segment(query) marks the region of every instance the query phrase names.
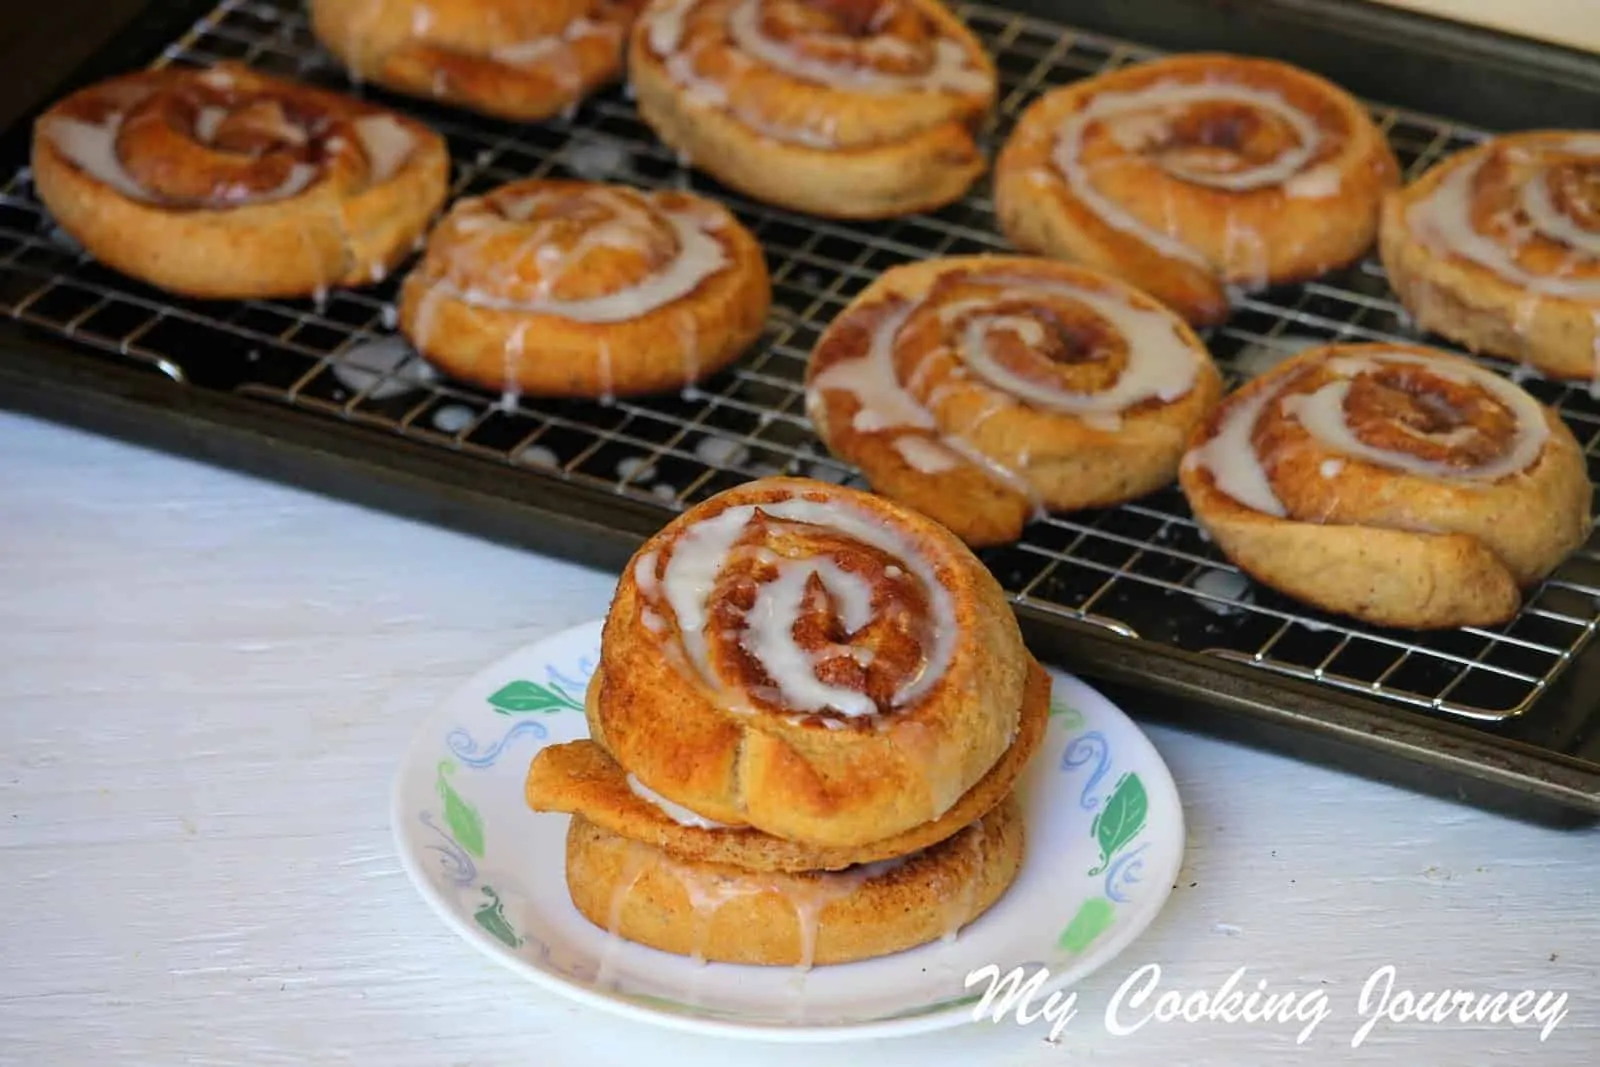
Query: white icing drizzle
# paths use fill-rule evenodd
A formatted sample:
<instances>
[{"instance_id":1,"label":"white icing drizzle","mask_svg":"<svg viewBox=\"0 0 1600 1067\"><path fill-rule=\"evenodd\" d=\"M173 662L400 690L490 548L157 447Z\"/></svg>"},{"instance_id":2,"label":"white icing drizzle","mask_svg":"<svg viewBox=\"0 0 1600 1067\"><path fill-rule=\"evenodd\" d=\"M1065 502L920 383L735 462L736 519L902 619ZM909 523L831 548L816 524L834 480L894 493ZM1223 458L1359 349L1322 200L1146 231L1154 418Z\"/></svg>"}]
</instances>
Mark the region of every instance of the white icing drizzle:
<instances>
[{"instance_id":1,"label":"white icing drizzle","mask_svg":"<svg viewBox=\"0 0 1600 1067\"><path fill-rule=\"evenodd\" d=\"M691 6L699 0L666 0L652 5L648 14L646 30L651 49L659 55L666 56L676 51L681 43L684 34L686 17Z\"/></svg>"},{"instance_id":2,"label":"white icing drizzle","mask_svg":"<svg viewBox=\"0 0 1600 1067\"><path fill-rule=\"evenodd\" d=\"M761 25L760 0L740 0L726 15L726 31L732 47L728 62L737 69L758 63L792 77L845 91L877 94L931 92L987 93L992 90L992 79L961 42L943 35L932 39L927 67L914 73L900 74L807 56L786 42L768 37ZM655 5L645 17L647 39L652 51L661 58L668 77L680 88L691 103L710 108L734 107L739 121L757 133L785 142L823 150L838 147L836 114L807 114L794 123L777 123L747 107L741 107L721 81L701 75L696 62L702 44L684 47L685 23L697 0L675 0ZM894 36L873 36L853 43L869 56L903 58L915 55L915 46ZM879 23L870 31L877 35L883 28Z\"/></svg>"},{"instance_id":3,"label":"white icing drizzle","mask_svg":"<svg viewBox=\"0 0 1600 1067\"><path fill-rule=\"evenodd\" d=\"M629 773L626 778L628 786L633 793L656 807L675 823L682 826L706 829L726 829L728 825L708 819L664 797L645 786L635 775Z\"/></svg>"},{"instance_id":4,"label":"white icing drizzle","mask_svg":"<svg viewBox=\"0 0 1600 1067\"><path fill-rule=\"evenodd\" d=\"M51 118L48 127L49 135L56 148L68 159L89 175L105 183L123 195L140 200L149 200L149 194L123 167L116 153L115 142L122 118L121 114L113 114L102 124L97 125L66 117Z\"/></svg>"},{"instance_id":5,"label":"white icing drizzle","mask_svg":"<svg viewBox=\"0 0 1600 1067\"><path fill-rule=\"evenodd\" d=\"M1521 203L1535 229L1592 258L1600 256L1600 232L1588 230L1579 226L1555 206L1549 189L1547 173L1541 172L1530 179L1521 189Z\"/></svg>"},{"instance_id":6,"label":"white icing drizzle","mask_svg":"<svg viewBox=\"0 0 1600 1067\"><path fill-rule=\"evenodd\" d=\"M345 386L356 393L364 392L368 401L382 401L420 388L433 381L433 370L415 352L403 338L388 337L358 345L346 352L332 366L333 375Z\"/></svg>"},{"instance_id":7,"label":"white icing drizzle","mask_svg":"<svg viewBox=\"0 0 1600 1067\"><path fill-rule=\"evenodd\" d=\"M849 867L838 871L822 871L807 876L777 872L751 872L731 875L681 863L657 852L659 869L677 879L692 909L694 927L690 958L704 963L704 948L712 920L724 905L733 900L770 893L785 901L794 910L799 940L796 968L804 972L813 966L824 913L829 906L853 895L871 880L885 876L909 860L909 856ZM631 865L623 867L625 874L631 874ZM641 847L630 842L631 849Z\"/></svg>"},{"instance_id":8,"label":"white icing drizzle","mask_svg":"<svg viewBox=\"0 0 1600 1067\"><path fill-rule=\"evenodd\" d=\"M830 708L849 717L875 714L876 706L866 694L823 682L816 671L822 661L848 649L828 651L833 654L815 655L798 646L793 634L795 621L804 602L809 581L815 575L839 608L840 621L849 635L870 623L872 589L863 578L824 559L780 562L776 578L760 585L748 616L745 648L761 663L777 687L785 706L800 712L818 712Z\"/></svg>"},{"instance_id":9,"label":"white icing drizzle","mask_svg":"<svg viewBox=\"0 0 1600 1067\"><path fill-rule=\"evenodd\" d=\"M817 377L812 386L814 395L833 389L851 393L859 400L860 406L853 420L854 429L862 433L902 427L932 430L936 428L932 414L897 382L892 359L893 344L900 330L915 309L915 304L908 304L886 315L873 333L866 353L863 357L836 363Z\"/></svg>"},{"instance_id":10,"label":"white icing drizzle","mask_svg":"<svg viewBox=\"0 0 1600 1067\"><path fill-rule=\"evenodd\" d=\"M130 198L149 203L159 203L163 200L144 187L125 169L117 155L116 143L123 116L115 112L99 125L65 117L51 118L48 127L49 135L58 150L83 171ZM278 187L253 194L241 188L229 188L209 206L236 207L282 200L298 195L311 185L317 175L317 168L311 164L295 163Z\"/></svg>"},{"instance_id":11,"label":"white icing drizzle","mask_svg":"<svg viewBox=\"0 0 1600 1067\"><path fill-rule=\"evenodd\" d=\"M1199 601L1200 606L1216 614L1223 615L1237 614L1239 609L1233 604L1249 602L1251 590L1250 581L1245 575L1232 570L1211 570L1203 573L1194 580L1193 588L1204 596Z\"/></svg>"},{"instance_id":12,"label":"white icing drizzle","mask_svg":"<svg viewBox=\"0 0 1600 1067\"><path fill-rule=\"evenodd\" d=\"M478 307L532 314L547 314L578 322L609 323L634 319L681 300L730 263L722 244L709 232L716 229L691 207L660 210L677 237L678 253L659 270L631 285L603 295L581 300L561 300L548 292L565 267L576 263L587 250L599 246L641 250L645 241L637 225L648 225L647 217L619 197L608 198L621 216L593 227L570 252L541 244L549 230L536 224L524 246L539 258L544 280L539 293L528 299L507 298L476 288L460 288L441 277L430 290ZM513 221L526 220L538 198L505 204L506 216ZM491 222L480 229L474 225L467 233L486 234L495 231ZM463 246L463 256L475 252L475 241ZM609 390L609 365L604 370ZM476 221L470 216L462 222Z\"/></svg>"},{"instance_id":13,"label":"white icing drizzle","mask_svg":"<svg viewBox=\"0 0 1600 1067\"><path fill-rule=\"evenodd\" d=\"M196 116L194 126L195 135L201 140L209 144L214 141L217 132L228 113L227 109L219 106L205 106L198 109Z\"/></svg>"},{"instance_id":14,"label":"white icing drizzle","mask_svg":"<svg viewBox=\"0 0 1600 1067\"><path fill-rule=\"evenodd\" d=\"M387 182L397 174L414 149L416 142L410 130L396 118L390 115L380 113L360 117L353 123L356 134L371 165L371 180L375 183Z\"/></svg>"},{"instance_id":15,"label":"white icing drizzle","mask_svg":"<svg viewBox=\"0 0 1600 1067\"><path fill-rule=\"evenodd\" d=\"M893 439L893 447L912 468L924 474L937 474L956 468L960 460L946 447L931 438L910 434L902 434Z\"/></svg>"},{"instance_id":16,"label":"white icing drizzle","mask_svg":"<svg viewBox=\"0 0 1600 1067\"><path fill-rule=\"evenodd\" d=\"M984 381L1021 401L1072 414L1118 414L1135 404L1154 398L1170 402L1190 392L1199 369L1194 352L1176 332L1170 312L1151 308L1139 308L1118 297L1062 283L1029 281L1025 289L1003 292L996 298L1001 301L1027 300L1030 296L1055 295L1080 303L1118 330L1127 345L1127 361L1115 385L1098 393L1078 393L1015 375L991 356L987 333L996 328L1014 333L1026 343L1036 345L1044 341L1043 328L1032 319L1020 319L1033 329L1018 330L1016 316L972 316L957 352L964 364ZM941 313L949 316L967 309L957 303Z\"/></svg>"},{"instance_id":17,"label":"white icing drizzle","mask_svg":"<svg viewBox=\"0 0 1600 1067\"><path fill-rule=\"evenodd\" d=\"M1211 270L1211 265L1199 252L1171 235L1172 225L1163 230L1149 226L1096 187L1081 159L1085 131L1095 122L1110 119L1112 133L1124 147L1145 143L1166 126L1166 119L1149 114L1152 109L1175 108L1198 103L1234 102L1266 110L1282 118L1297 134L1298 143L1267 164L1229 172L1203 170L1164 160L1163 169L1183 180L1223 190L1245 192L1300 179L1299 188L1288 195L1327 196L1328 177L1317 168L1301 173L1321 145L1321 136L1313 119L1277 94L1243 85L1211 81L1190 82L1162 81L1138 90L1101 93L1072 115L1059 129L1051 161L1072 192L1106 222L1163 254Z\"/></svg>"},{"instance_id":18,"label":"white icing drizzle","mask_svg":"<svg viewBox=\"0 0 1600 1067\"><path fill-rule=\"evenodd\" d=\"M578 18L567 24L559 34L552 34L503 45L491 50L489 54L494 61L511 66L531 66L545 61L556 55L568 55L573 44L589 37L619 37L621 30L616 24L602 23L585 18ZM579 76L575 65L558 64L554 72L570 89Z\"/></svg>"},{"instance_id":19,"label":"white icing drizzle","mask_svg":"<svg viewBox=\"0 0 1600 1067\"><path fill-rule=\"evenodd\" d=\"M761 29L760 0L740 0L728 15L728 33L739 49L767 66L800 79L852 91L893 93L897 92L949 90L982 94L990 87L987 75L973 64L965 49L956 41L943 36L934 38L932 62L926 70L913 74L891 74L868 67L836 65L805 56L783 42L770 38Z\"/></svg>"},{"instance_id":20,"label":"white icing drizzle","mask_svg":"<svg viewBox=\"0 0 1600 1067\"><path fill-rule=\"evenodd\" d=\"M1293 394L1282 400L1284 415L1296 419L1315 440L1340 456L1325 460L1319 469L1323 477L1334 477L1351 459L1418 476L1456 483L1492 482L1523 471L1539 457L1550 433L1538 401L1508 381L1476 365L1448 363L1413 352L1387 351L1336 357L1323 364L1336 378L1309 394ZM1516 421L1516 435L1500 456L1476 467L1465 468L1424 459L1405 452L1378 448L1361 440L1351 429L1343 406L1354 377L1396 364L1416 364L1440 378L1484 389L1508 409ZM1290 375L1274 389L1265 389L1236 404L1223 418L1216 434L1185 457L1185 467L1209 469L1219 490L1246 507L1281 518L1288 516L1252 443L1252 433L1263 411L1296 379ZM1470 427L1430 436L1412 431L1414 436L1446 445L1460 444L1472 437Z\"/></svg>"},{"instance_id":21,"label":"white icing drizzle","mask_svg":"<svg viewBox=\"0 0 1600 1067\"><path fill-rule=\"evenodd\" d=\"M741 465L749 458L749 449L738 442L723 438L707 436L701 439L694 448L694 453L699 459L711 465L724 468Z\"/></svg>"},{"instance_id":22,"label":"white icing drizzle","mask_svg":"<svg viewBox=\"0 0 1600 1067\"><path fill-rule=\"evenodd\" d=\"M1252 442L1254 428L1266 406L1278 397L1274 390L1263 390L1236 403L1222 420L1214 436L1185 456L1184 465L1209 469L1219 490L1242 505L1276 517L1286 517L1287 511L1273 488Z\"/></svg>"},{"instance_id":23,"label":"white icing drizzle","mask_svg":"<svg viewBox=\"0 0 1600 1067\"><path fill-rule=\"evenodd\" d=\"M1309 168L1287 179L1283 184L1283 192L1290 198L1318 199L1336 196L1342 188L1343 175L1337 165L1331 162Z\"/></svg>"},{"instance_id":24,"label":"white icing drizzle","mask_svg":"<svg viewBox=\"0 0 1600 1067\"><path fill-rule=\"evenodd\" d=\"M514 410L520 398L520 389L518 385L518 372L520 363L524 355L526 334L529 323L525 321L519 323L507 337L503 353L503 366L501 407L505 410Z\"/></svg>"},{"instance_id":25,"label":"white icing drizzle","mask_svg":"<svg viewBox=\"0 0 1600 1067\"><path fill-rule=\"evenodd\" d=\"M1443 253L1459 255L1526 289L1530 295L1529 315L1540 295L1584 300L1600 300L1600 277L1581 278L1551 274L1535 274L1524 269L1503 244L1477 230L1472 221L1472 193L1474 180L1487 159L1482 155L1454 168L1441 179L1429 195L1411 205L1406 219L1417 236ZM1553 205L1543 173L1521 186L1519 199L1534 231L1573 247L1578 261L1600 257L1600 234L1580 228ZM1600 159L1600 136L1573 135L1559 142L1562 150L1578 154L1591 154Z\"/></svg>"},{"instance_id":26,"label":"white icing drizzle","mask_svg":"<svg viewBox=\"0 0 1600 1067\"><path fill-rule=\"evenodd\" d=\"M1591 398L1600 399L1600 307L1591 312L1593 371L1589 391Z\"/></svg>"},{"instance_id":27,"label":"white icing drizzle","mask_svg":"<svg viewBox=\"0 0 1600 1067\"><path fill-rule=\"evenodd\" d=\"M842 611L841 621L854 631L871 620L870 589L859 576L828 573L828 564L820 560L781 568L777 581L765 584L751 613L747 649L800 710L815 711L828 706L845 715L865 715L875 710L855 691L829 691L815 677L805 680L815 662L790 646L806 579L818 573ZM923 669L892 697L894 707L912 703L942 678L955 646L955 616L949 594L915 543L848 505L793 498L758 505L770 517L817 525L834 530L893 555L918 578L929 599L933 637ZM715 688L720 688L709 662L707 632L710 625L708 597L735 544L757 512L757 504L731 507L685 531L672 551L659 582L659 590L676 618L688 664ZM741 695L723 692L729 710L746 711L749 706Z\"/></svg>"},{"instance_id":28,"label":"white icing drizzle","mask_svg":"<svg viewBox=\"0 0 1600 1067\"><path fill-rule=\"evenodd\" d=\"M1440 377L1481 387L1495 397L1514 415L1517 429L1510 447L1498 458L1474 468L1461 468L1371 446L1354 435L1342 409L1351 384L1348 377L1332 381L1312 393L1295 395L1284 400L1284 412L1296 418L1319 443L1353 458L1418 475L1453 481L1494 481L1525 469L1540 455L1550 431L1538 404L1531 396L1491 372L1474 367L1442 366L1423 357L1397 352L1384 354L1383 362L1424 366ZM1330 360L1327 367L1334 373L1351 376L1380 369L1380 362L1354 355ZM1473 436L1469 426L1437 438L1439 444L1456 445Z\"/></svg>"}]
</instances>

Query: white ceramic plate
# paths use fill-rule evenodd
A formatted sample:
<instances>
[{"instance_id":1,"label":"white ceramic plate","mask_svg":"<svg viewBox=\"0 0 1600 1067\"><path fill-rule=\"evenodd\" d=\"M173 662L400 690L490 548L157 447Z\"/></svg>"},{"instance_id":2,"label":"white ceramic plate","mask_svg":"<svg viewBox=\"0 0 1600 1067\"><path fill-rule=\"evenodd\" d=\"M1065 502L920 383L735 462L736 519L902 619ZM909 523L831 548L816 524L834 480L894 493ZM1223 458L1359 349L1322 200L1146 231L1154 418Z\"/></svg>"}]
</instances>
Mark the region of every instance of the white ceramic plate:
<instances>
[{"instance_id":1,"label":"white ceramic plate","mask_svg":"<svg viewBox=\"0 0 1600 1067\"><path fill-rule=\"evenodd\" d=\"M539 747L587 736L581 701L599 652L601 623L596 620L529 646L488 667L465 684L421 727L400 769L391 809L395 839L405 868L425 899L453 930L491 957L542 986L591 1006L682 1029L770 1040L809 1041L882 1037L967 1023L989 982L967 983L969 973L988 966L1050 971L1033 1005L1109 962L1148 926L1166 900L1182 859L1185 831L1178 793L1163 761L1135 725L1095 690L1054 670L1050 731L1018 787L1026 813L1027 857L1017 880L997 905L953 939L879 959L810 970L698 963L614 938L585 920L570 902L563 878L567 816L532 812L523 801L523 782L529 762Z\"/></svg>"}]
</instances>

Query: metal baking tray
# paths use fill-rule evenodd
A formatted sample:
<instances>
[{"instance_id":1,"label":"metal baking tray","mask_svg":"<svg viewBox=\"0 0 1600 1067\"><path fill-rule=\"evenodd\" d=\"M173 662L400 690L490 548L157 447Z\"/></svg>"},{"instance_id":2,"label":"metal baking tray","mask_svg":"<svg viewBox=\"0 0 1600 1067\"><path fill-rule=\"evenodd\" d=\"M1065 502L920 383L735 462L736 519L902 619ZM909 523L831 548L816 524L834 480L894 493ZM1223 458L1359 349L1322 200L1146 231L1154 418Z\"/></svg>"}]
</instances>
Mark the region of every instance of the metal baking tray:
<instances>
[{"instance_id":1,"label":"metal baking tray","mask_svg":"<svg viewBox=\"0 0 1600 1067\"><path fill-rule=\"evenodd\" d=\"M806 424L799 384L808 352L824 325L881 269L926 256L1003 250L986 185L941 212L870 225L831 222L761 206L684 169L639 120L622 86L596 96L568 117L542 124L509 124L351 84L309 35L302 6L292 0L224 0L223 4L149 4L111 44L29 99L5 101L15 119L0 145L0 388L7 405L612 570L676 511L747 479L784 471L864 486L853 469L829 457ZM450 139L456 196L527 176L571 176L694 189L722 198L758 236L769 254L776 301L762 340L734 367L685 394L611 404L525 401L519 404L430 375L415 359L393 360L395 280L313 301L202 302L177 299L94 264L54 225L33 196L25 163L30 116L72 86L145 64L204 64L224 59L378 98L431 123ZM1318 613L1246 581L1200 534L1176 488L1115 509L1057 516L1030 526L1020 544L984 552L1041 656L1107 686L1135 712L1548 822L1592 822L1600 808L1600 538L1572 558L1507 625L1422 635L1376 629ZM1368 100L1410 175L1499 128L1600 125L1600 58L1359 4L1312 0L1158 0L1136 5L1102 2L953 5L996 56L1003 84L994 144L1040 90L1165 51L1215 49L1271 55L1320 71ZM1419 339L1372 259L1339 273L1246 298L1226 324L1204 335L1232 384L1274 354L1314 340ZM1600 473L1600 403L1585 389L1531 379L1524 386L1562 411Z\"/></svg>"}]
</instances>

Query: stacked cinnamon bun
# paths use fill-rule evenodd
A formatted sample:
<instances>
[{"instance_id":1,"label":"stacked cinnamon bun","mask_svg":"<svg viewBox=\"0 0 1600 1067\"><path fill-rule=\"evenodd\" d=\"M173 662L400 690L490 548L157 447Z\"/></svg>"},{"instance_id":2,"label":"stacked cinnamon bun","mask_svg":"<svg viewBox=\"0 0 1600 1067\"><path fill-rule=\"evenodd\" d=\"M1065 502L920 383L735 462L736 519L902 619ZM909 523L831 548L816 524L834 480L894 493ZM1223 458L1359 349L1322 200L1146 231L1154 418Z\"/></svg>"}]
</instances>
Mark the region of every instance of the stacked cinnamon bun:
<instances>
[{"instance_id":1,"label":"stacked cinnamon bun","mask_svg":"<svg viewBox=\"0 0 1600 1067\"><path fill-rule=\"evenodd\" d=\"M1044 734L1049 705L1050 678L1027 652L1001 588L966 546L938 523L875 495L803 479L770 478L725 491L683 514L643 545L622 576L602 634L601 656L586 702L590 738L542 749L531 764L525 792L533 810L570 814L565 873L573 903L591 922L627 940L702 960L809 967L881 956L954 935L1000 900L1021 868L1026 831L1013 787Z\"/></svg>"}]
</instances>

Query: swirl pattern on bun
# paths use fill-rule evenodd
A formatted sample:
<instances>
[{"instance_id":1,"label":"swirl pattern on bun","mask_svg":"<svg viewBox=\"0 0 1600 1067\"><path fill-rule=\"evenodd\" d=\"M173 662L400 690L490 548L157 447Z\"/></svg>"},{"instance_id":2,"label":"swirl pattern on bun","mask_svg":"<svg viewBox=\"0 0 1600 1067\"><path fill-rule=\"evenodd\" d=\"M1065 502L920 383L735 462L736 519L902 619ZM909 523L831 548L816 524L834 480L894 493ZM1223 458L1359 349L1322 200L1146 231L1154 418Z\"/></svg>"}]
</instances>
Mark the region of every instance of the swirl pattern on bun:
<instances>
[{"instance_id":1,"label":"swirl pattern on bun","mask_svg":"<svg viewBox=\"0 0 1600 1067\"><path fill-rule=\"evenodd\" d=\"M764 256L755 238L723 205L693 194L584 182L531 179L506 184L482 196L457 200L430 236L422 260L403 282L399 312L401 328L424 357L454 377L511 394L598 398L654 393L686 386L724 368L748 348L765 324L772 294Z\"/></svg>"},{"instance_id":2,"label":"swirl pattern on bun","mask_svg":"<svg viewBox=\"0 0 1600 1067\"><path fill-rule=\"evenodd\" d=\"M654 0L635 25L630 46L630 71L641 117L692 165L750 197L801 212L837 218L881 218L937 208L961 197L988 167L974 136L993 110L998 82L992 61L965 25L935 0Z\"/></svg>"},{"instance_id":3,"label":"swirl pattern on bun","mask_svg":"<svg viewBox=\"0 0 1600 1067\"><path fill-rule=\"evenodd\" d=\"M1373 245L1382 196L1400 183L1399 166L1386 140L1364 107L1333 83L1282 62L1231 55L1194 54L1144 62L1054 89L1030 104L996 162L996 204L1003 231L1022 250L1064 258L1122 277L1159 298L1195 325L1215 325L1231 312L1230 290L1306 280L1355 261Z\"/></svg>"},{"instance_id":4,"label":"swirl pattern on bun","mask_svg":"<svg viewBox=\"0 0 1600 1067\"><path fill-rule=\"evenodd\" d=\"M1519 610L1522 590L1550 573L1591 534L1592 491L1582 449L1561 418L1517 386L1461 356L1421 347L1355 344L1312 349L1255 378L1229 397L1198 434L1180 472L1180 483L1199 521L1227 556L1252 577L1299 600L1374 624L1416 630L1502 623Z\"/></svg>"},{"instance_id":5,"label":"swirl pattern on bun","mask_svg":"<svg viewBox=\"0 0 1600 1067\"><path fill-rule=\"evenodd\" d=\"M1396 291L1419 325L1476 351L1525 363L1554 378L1600 381L1600 132L1532 131L1497 138L1448 158L1386 201L1380 238L1380 254Z\"/></svg>"},{"instance_id":6,"label":"swirl pattern on bun","mask_svg":"<svg viewBox=\"0 0 1600 1067\"><path fill-rule=\"evenodd\" d=\"M830 325L813 350L807 372L807 411L829 449L862 469L875 489L933 517L975 547L1014 541L1030 519L1043 512L1110 506L1170 485L1190 434L1222 395L1221 378L1202 342L1184 322L1156 300L1115 279L1064 263L1026 257L991 256L938 259L892 267L859 294Z\"/></svg>"},{"instance_id":7,"label":"swirl pattern on bun","mask_svg":"<svg viewBox=\"0 0 1600 1067\"><path fill-rule=\"evenodd\" d=\"M207 69L167 68L120 76L79 90L49 108L34 125L32 157L37 193L61 226L101 261L123 273L170 291L200 298L301 297L379 280L408 254L447 195L449 161L444 139L430 128L381 107L226 64Z\"/></svg>"}]
</instances>

